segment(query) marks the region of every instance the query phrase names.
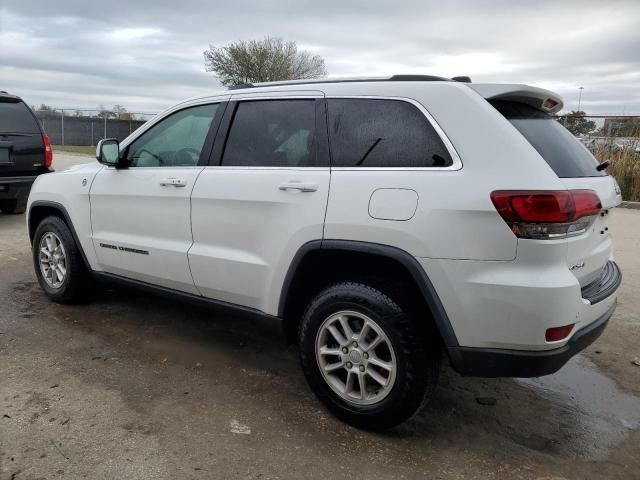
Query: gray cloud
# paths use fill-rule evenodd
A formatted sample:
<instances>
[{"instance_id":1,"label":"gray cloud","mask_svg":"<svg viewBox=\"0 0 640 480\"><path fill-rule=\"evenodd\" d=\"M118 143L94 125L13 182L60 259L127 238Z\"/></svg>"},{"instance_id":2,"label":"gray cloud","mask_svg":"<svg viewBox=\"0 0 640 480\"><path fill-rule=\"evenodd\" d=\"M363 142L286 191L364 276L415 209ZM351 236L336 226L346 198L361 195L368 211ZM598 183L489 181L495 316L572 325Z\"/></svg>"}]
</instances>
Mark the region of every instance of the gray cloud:
<instances>
[{"instance_id":1,"label":"gray cloud","mask_svg":"<svg viewBox=\"0 0 640 480\"><path fill-rule=\"evenodd\" d=\"M116 0L107 3L67 0L48 2L25 0L0 0L0 88L19 94L32 103L91 108L99 104L122 104L135 111L157 111L185 97L207 94L220 87L214 76L204 71L202 52L210 43L222 44L238 39L259 38L268 35L296 40L300 46L324 57L331 76L427 73L448 76L468 74L476 81L519 82L550 88L563 95L567 109L577 108L578 86L584 86L582 107L591 113L640 113L640 3L636 1L539 1L517 2L497 0L491 2L379 1L340 2L335 0L319 2L261 0L214 3L194 0L139 2Z\"/></svg>"}]
</instances>

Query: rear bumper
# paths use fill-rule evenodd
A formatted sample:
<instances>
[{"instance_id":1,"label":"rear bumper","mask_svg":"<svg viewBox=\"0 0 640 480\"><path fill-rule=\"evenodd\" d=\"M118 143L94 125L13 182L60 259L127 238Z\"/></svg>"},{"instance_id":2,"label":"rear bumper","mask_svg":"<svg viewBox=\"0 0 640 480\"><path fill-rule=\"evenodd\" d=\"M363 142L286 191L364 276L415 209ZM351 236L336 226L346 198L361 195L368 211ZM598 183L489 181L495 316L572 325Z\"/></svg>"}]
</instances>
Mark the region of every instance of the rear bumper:
<instances>
[{"instance_id":1,"label":"rear bumper","mask_svg":"<svg viewBox=\"0 0 640 480\"><path fill-rule=\"evenodd\" d=\"M28 197L32 185L37 177L36 174L32 176L6 177L0 177L0 199L9 199L24 198Z\"/></svg>"},{"instance_id":2,"label":"rear bumper","mask_svg":"<svg viewBox=\"0 0 640 480\"><path fill-rule=\"evenodd\" d=\"M555 349L542 351L531 351L466 347L448 347L448 352L452 365L456 371L465 376L488 377L534 377L552 374L559 370L570 358L584 349L596 340L604 330L616 307L615 301L605 313L593 322L576 332L564 346Z\"/></svg>"},{"instance_id":3,"label":"rear bumper","mask_svg":"<svg viewBox=\"0 0 640 480\"><path fill-rule=\"evenodd\" d=\"M588 300L591 305L598 303L606 299L616 291L620 284L622 279L622 275L620 270L616 263L610 260L607 263L603 269L600 276L596 280L582 288L581 291L582 298Z\"/></svg>"}]
</instances>

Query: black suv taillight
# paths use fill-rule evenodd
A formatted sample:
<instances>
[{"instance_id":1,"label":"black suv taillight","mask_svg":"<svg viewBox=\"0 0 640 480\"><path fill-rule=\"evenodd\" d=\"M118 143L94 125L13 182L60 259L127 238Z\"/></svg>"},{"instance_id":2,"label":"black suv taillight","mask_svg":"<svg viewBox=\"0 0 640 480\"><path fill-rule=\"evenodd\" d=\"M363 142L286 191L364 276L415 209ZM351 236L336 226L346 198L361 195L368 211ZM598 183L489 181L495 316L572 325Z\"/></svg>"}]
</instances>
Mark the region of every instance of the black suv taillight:
<instances>
[{"instance_id":1,"label":"black suv taillight","mask_svg":"<svg viewBox=\"0 0 640 480\"><path fill-rule=\"evenodd\" d=\"M492 191L491 199L498 212L518 238L549 239L565 238L583 233L592 225L602 208L600 200L596 192L592 190L542 191L508 191Z\"/></svg>"},{"instance_id":2,"label":"black suv taillight","mask_svg":"<svg viewBox=\"0 0 640 480\"><path fill-rule=\"evenodd\" d=\"M51 143L49 136L45 133L43 135L43 143L45 151L45 165L48 169L52 164L53 157L53 153Z\"/></svg>"}]
</instances>

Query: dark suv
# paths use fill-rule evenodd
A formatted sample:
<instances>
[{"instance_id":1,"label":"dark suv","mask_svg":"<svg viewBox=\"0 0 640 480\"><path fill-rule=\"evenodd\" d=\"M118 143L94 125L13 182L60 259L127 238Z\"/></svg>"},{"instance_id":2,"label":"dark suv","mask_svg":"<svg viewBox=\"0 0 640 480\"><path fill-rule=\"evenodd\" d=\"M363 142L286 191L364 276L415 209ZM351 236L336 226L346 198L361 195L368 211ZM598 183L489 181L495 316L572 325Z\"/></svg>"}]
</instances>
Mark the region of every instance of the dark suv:
<instances>
[{"instance_id":1,"label":"dark suv","mask_svg":"<svg viewBox=\"0 0 640 480\"><path fill-rule=\"evenodd\" d=\"M7 214L24 212L31 187L37 175L53 171L51 167L53 154L49 137L43 132L37 119L29 107L18 97L0 90L0 212Z\"/></svg>"}]
</instances>

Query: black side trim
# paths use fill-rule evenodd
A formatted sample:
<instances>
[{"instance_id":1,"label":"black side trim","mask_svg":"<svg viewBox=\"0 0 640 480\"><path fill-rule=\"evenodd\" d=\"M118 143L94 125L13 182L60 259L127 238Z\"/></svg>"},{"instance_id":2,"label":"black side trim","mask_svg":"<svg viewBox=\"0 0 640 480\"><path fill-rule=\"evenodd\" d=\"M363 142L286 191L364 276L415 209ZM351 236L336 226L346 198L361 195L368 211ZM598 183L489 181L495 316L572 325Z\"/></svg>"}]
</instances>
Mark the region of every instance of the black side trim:
<instances>
[{"instance_id":1,"label":"black side trim","mask_svg":"<svg viewBox=\"0 0 640 480\"><path fill-rule=\"evenodd\" d=\"M48 201L34 201L31 205L28 214L29 237L31 244L33 241L31 234L31 213L35 207L48 207L59 211L63 216L69 228L87 269L91 273L91 268L76 232L70 217L66 209L63 205L56 202Z\"/></svg>"},{"instance_id":2,"label":"black side trim","mask_svg":"<svg viewBox=\"0 0 640 480\"><path fill-rule=\"evenodd\" d=\"M0 184L11 184L28 185L32 185L37 177L35 174L31 176L2 177L0 177Z\"/></svg>"},{"instance_id":3,"label":"black side trim","mask_svg":"<svg viewBox=\"0 0 640 480\"><path fill-rule=\"evenodd\" d=\"M300 264L305 256L312 251L321 249L322 241L320 240L313 240L302 245L295 254L290 264L282 286L281 291L278 308L278 317L284 318L285 308L289 292L291 288L291 284Z\"/></svg>"},{"instance_id":4,"label":"black side trim","mask_svg":"<svg viewBox=\"0 0 640 480\"><path fill-rule=\"evenodd\" d=\"M600 277L593 282L587 285L581 289L582 298L586 299L593 305L605 299L615 292L620 285L622 280L622 275L621 271L615 262L609 260L602 271Z\"/></svg>"},{"instance_id":5,"label":"black side trim","mask_svg":"<svg viewBox=\"0 0 640 480\"><path fill-rule=\"evenodd\" d=\"M215 139L208 163L209 166L217 166L221 165L224 150L229 131L238 103L237 101L228 101L225 109L224 114L218 127Z\"/></svg>"},{"instance_id":6,"label":"black side trim","mask_svg":"<svg viewBox=\"0 0 640 480\"><path fill-rule=\"evenodd\" d=\"M326 100L324 98L315 100L315 127L316 149L316 166L321 167L329 167L331 163L330 161L329 144L328 130L326 110Z\"/></svg>"},{"instance_id":7,"label":"black side trim","mask_svg":"<svg viewBox=\"0 0 640 480\"><path fill-rule=\"evenodd\" d=\"M269 315L259 310L235 304L176 290L121 276L105 272L93 271L92 276L98 281L120 285L133 288L153 294L174 298L179 301L183 301L199 306L220 308L248 315L275 320L281 322L280 318Z\"/></svg>"},{"instance_id":8,"label":"black side trim","mask_svg":"<svg viewBox=\"0 0 640 480\"><path fill-rule=\"evenodd\" d=\"M458 342L447 314L429 278L424 270L414 257L405 251L391 246L367 242L344 240L316 240L305 244L298 250L290 266L284 281L279 303L278 316L283 317L288 293L290 289L292 280L300 263L306 254L313 250L320 249L327 249L351 251L356 251L386 257L398 262L406 268L413 278L426 301L433 319L442 337L445 346L450 347L457 346Z\"/></svg>"},{"instance_id":9,"label":"black side trim","mask_svg":"<svg viewBox=\"0 0 640 480\"><path fill-rule=\"evenodd\" d=\"M212 102L212 104L218 103L219 105L213 118L202 149L197 165L200 166L205 166L208 164L212 149L213 149L215 141L223 116L228 104L227 100L222 102Z\"/></svg>"},{"instance_id":10,"label":"black side trim","mask_svg":"<svg viewBox=\"0 0 640 480\"><path fill-rule=\"evenodd\" d=\"M615 303L600 318L575 333L568 343L557 349L542 351L527 351L504 349L491 349L464 347L449 347L448 351L452 365L456 371L465 376L486 377L534 377L552 374L559 370L570 358L584 349L596 340L604 330L616 307Z\"/></svg>"}]
</instances>

